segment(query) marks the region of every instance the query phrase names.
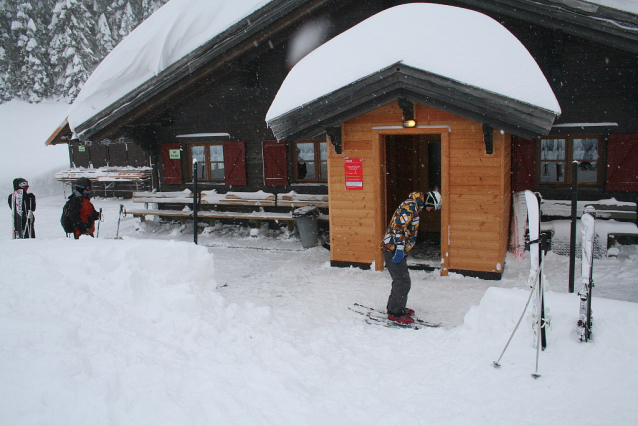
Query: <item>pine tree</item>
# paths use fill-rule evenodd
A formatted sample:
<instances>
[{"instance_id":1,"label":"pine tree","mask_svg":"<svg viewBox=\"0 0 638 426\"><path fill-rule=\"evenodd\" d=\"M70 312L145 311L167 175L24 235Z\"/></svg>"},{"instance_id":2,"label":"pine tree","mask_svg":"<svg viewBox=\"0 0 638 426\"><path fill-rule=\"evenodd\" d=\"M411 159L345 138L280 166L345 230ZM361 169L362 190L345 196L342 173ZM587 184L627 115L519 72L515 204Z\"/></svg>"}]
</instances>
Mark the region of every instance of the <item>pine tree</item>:
<instances>
[{"instance_id":1,"label":"pine tree","mask_svg":"<svg viewBox=\"0 0 638 426\"><path fill-rule=\"evenodd\" d=\"M57 78L56 87L58 94L63 96L68 95L72 100L76 97L84 83L97 65L99 60L95 52L94 45L96 22L89 8L89 0L60 0L56 5L53 11L53 17L49 29L53 35L49 51L55 74Z\"/></svg>"},{"instance_id":2,"label":"pine tree","mask_svg":"<svg viewBox=\"0 0 638 426\"><path fill-rule=\"evenodd\" d=\"M165 4L169 0L142 0L141 8L142 10L142 15L141 17L143 21Z\"/></svg>"},{"instance_id":3,"label":"pine tree","mask_svg":"<svg viewBox=\"0 0 638 426\"><path fill-rule=\"evenodd\" d=\"M115 46L115 42L113 39L111 30L106 15L102 13L99 18L97 22L97 40L99 56L100 58L104 58Z\"/></svg>"},{"instance_id":4,"label":"pine tree","mask_svg":"<svg viewBox=\"0 0 638 426\"><path fill-rule=\"evenodd\" d=\"M67 97L73 99L98 63L126 36L140 23L169 0L0 0L0 103L17 97L34 102L53 96Z\"/></svg>"},{"instance_id":5,"label":"pine tree","mask_svg":"<svg viewBox=\"0 0 638 426\"><path fill-rule=\"evenodd\" d=\"M6 101L14 98L16 94L15 87L17 73L15 68L20 62L16 38L11 28L16 12L16 8L15 1L4 0L0 0L0 101Z\"/></svg>"},{"instance_id":6,"label":"pine tree","mask_svg":"<svg viewBox=\"0 0 638 426\"><path fill-rule=\"evenodd\" d=\"M19 98L33 102L38 102L49 96L52 88L48 55L46 49L41 48L49 45L47 26L42 21L42 2L35 3L35 7L31 2L23 2L17 6L16 20L14 25L19 32L17 44L22 53L23 64L20 70L20 79L14 83L20 85L16 89Z\"/></svg>"},{"instance_id":7,"label":"pine tree","mask_svg":"<svg viewBox=\"0 0 638 426\"><path fill-rule=\"evenodd\" d=\"M136 27L139 22L135 16L134 16L132 7L129 1L124 6L120 27L118 32L121 38L125 37Z\"/></svg>"}]
</instances>

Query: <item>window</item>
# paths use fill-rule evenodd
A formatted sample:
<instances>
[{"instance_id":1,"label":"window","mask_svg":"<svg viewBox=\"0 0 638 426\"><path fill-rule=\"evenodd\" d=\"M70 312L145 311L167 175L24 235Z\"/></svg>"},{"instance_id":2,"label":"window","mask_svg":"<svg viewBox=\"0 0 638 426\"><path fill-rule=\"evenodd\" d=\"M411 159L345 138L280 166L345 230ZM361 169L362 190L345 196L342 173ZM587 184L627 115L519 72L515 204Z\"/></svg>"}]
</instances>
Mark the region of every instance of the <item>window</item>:
<instances>
[{"instance_id":1,"label":"window","mask_svg":"<svg viewBox=\"0 0 638 426\"><path fill-rule=\"evenodd\" d=\"M295 143L294 148L296 152L294 156L294 171L295 179L302 182L307 181L327 181L327 146L325 141L305 141Z\"/></svg>"},{"instance_id":2,"label":"window","mask_svg":"<svg viewBox=\"0 0 638 426\"><path fill-rule=\"evenodd\" d=\"M194 143L188 145L189 158L192 164L192 160L197 160L197 167L196 172L198 180L217 182L222 182L228 185L246 185L246 172L245 149L244 142L240 141L227 141L222 143L218 142L208 143ZM192 175L192 168L189 174Z\"/></svg>"},{"instance_id":3,"label":"window","mask_svg":"<svg viewBox=\"0 0 638 426\"><path fill-rule=\"evenodd\" d=\"M540 145L538 183L544 185L571 185L572 177L572 161L578 161L578 178L579 184L592 185L599 185L601 181L601 172L598 166L602 144L602 137L595 135L570 135L540 138Z\"/></svg>"},{"instance_id":4,"label":"window","mask_svg":"<svg viewBox=\"0 0 638 426\"><path fill-rule=\"evenodd\" d=\"M197 160L197 176L198 180L224 180L224 157L223 146L220 142L219 144L190 145L190 161Z\"/></svg>"}]
</instances>

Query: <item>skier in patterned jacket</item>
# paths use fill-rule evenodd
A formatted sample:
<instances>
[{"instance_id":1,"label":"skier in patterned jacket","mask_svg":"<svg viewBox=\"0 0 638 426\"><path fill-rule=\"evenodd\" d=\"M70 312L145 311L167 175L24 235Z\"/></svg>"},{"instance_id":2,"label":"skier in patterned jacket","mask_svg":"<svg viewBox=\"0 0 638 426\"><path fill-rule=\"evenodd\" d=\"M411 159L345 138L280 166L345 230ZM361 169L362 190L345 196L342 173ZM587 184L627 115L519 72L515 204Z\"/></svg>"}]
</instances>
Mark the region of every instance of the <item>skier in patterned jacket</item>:
<instances>
[{"instance_id":1,"label":"skier in patterned jacket","mask_svg":"<svg viewBox=\"0 0 638 426\"><path fill-rule=\"evenodd\" d=\"M414 322L412 317L414 310L406 308L407 299L411 286L411 281L406 259L406 255L414 246L418 232L419 222L419 215L424 208L428 211L441 209L441 195L436 191L432 191L425 194L421 192L412 192L407 199L401 203L394 213L381 244L386 266L392 278L392 287L387 305L388 319L405 324L410 324Z\"/></svg>"},{"instance_id":2,"label":"skier in patterned jacket","mask_svg":"<svg viewBox=\"0 0 638 426\"><path fill-rule=\"evenodd\" d=\"M35 220L33 213L36 208L36 198L34 194L28 193L29 184L24 178L17 178L13 180L14 192L8 196L8 200L9 206L12 210L13 224L13 239L31 238L35 238L34 222Z\"/></svg>"}]
</instances>

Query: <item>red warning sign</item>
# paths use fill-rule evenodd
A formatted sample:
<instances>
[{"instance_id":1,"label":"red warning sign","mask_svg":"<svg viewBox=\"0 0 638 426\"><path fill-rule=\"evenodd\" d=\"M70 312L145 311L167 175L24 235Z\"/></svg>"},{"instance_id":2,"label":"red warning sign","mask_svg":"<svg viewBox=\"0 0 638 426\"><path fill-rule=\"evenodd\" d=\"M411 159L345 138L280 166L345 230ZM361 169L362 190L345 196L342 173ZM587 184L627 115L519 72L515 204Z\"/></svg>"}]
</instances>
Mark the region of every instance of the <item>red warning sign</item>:
<instances>
[{"instance_id":1,"label":"red warning sign","mask_svg":"<svg viewBox=\"0 0 638 426\"><path fill-rule=\"evenodd\" d=\"M363 190L363 177L362 158L344 158L345 174L345 186L346 190Z\"/></svg>"}]
</instances>

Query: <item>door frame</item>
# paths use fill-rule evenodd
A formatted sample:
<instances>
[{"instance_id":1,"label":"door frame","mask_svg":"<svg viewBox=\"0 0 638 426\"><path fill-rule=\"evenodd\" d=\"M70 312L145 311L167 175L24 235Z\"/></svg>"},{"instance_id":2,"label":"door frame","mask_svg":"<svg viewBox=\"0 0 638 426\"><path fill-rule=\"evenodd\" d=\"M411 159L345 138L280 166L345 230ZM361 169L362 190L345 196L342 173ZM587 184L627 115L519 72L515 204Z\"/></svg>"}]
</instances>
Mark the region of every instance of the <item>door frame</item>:
<instances>
[{"instance_id":1,"label":"door frame","mask_svg":"<svg viewBox=\"0 0 638 426\"><path fill-rule=\"evenodd\" d=\"M386 136L399 135L428 135L435 134L441 136L441 195L442 199L441 214L441 276L447 276L449 269L449 238L450 232L449 181L450 148L449 144L451 127L446 125L426 126L408 129L396 126L373 128L372 131L376 133L378 166L378 193L374 195L378 201L375 214L376 218L376 226L375 233L379 242L383 239L389 218L387 216L387 183ZM379 249L375 261L377 270L382 270L384 263L383 255Z\"/></svg>"}]
</instances>

